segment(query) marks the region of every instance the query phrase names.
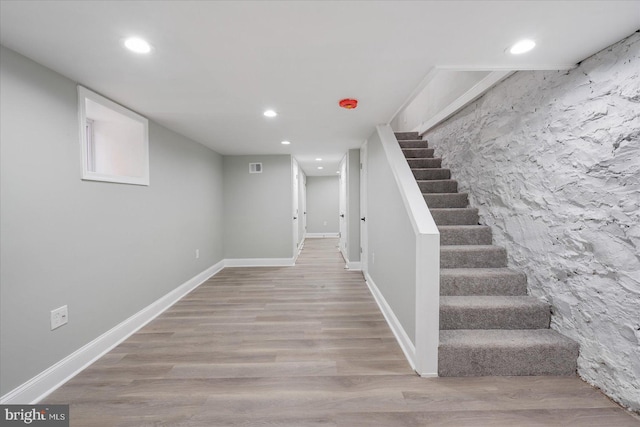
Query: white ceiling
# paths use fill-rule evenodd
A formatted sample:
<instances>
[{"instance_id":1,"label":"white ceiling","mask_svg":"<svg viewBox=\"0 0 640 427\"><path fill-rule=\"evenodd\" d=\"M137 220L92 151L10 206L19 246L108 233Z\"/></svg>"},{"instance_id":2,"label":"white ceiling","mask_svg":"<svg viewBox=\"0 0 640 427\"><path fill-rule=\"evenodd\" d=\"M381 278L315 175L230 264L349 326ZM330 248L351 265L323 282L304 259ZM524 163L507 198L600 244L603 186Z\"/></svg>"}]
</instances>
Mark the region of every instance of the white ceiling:
<instances>
[{"instance_id":1,"label":"white ceiling","mask_svg":"<svg viewBox=\"0 0 640 427\"><path fill-rule=\"evenodd\" d=\"M564 69L640 29L640 1L183 1L0 1L0 43L166 126L224 154L293 154L310 176L322 174L315 167L324 164L323 174L334 174L347 148L358 148L377 124L387 123L433 67L461 69ZM151 54L143 57L122 49L122 39L134 35L147 39L154 46ZM518 57L505 54L505 48L523 37L536 39L536 50ZM355 96L360 102L358 109L349 111L337 108L338 99ZM279 112L278 118L266 119L261 113L269 107ZM279 144L284 138L293 142L289 147Z\"/></svg>"}]
</instances>

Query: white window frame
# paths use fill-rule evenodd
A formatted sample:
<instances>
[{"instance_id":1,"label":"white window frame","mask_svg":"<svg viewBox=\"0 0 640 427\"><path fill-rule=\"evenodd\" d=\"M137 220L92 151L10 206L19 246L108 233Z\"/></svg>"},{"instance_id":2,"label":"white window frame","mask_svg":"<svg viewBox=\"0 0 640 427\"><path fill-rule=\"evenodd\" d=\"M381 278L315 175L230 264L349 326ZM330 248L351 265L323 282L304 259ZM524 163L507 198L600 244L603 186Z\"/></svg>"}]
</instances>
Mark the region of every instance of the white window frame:
<instances>
[{"instance_id":1,"label":"white window frame","mask_svg":"<svg viewBox=\"0 0 640 427\"><path fill-rule=\"evenodd\" d=\"M86 88L78 85L78 103L80 136L82 167L82 179L86 180L149 186L149 143L148 120L144 117ZM139 176L134 176L118 175L99 173L95 172L94 146L93 135L93 123L87 118L86 105L87 98L92 101L123 115L130 119L139 123L143 126L143 153L141 169L143 173Z\"/></svg>"}]
</instances>

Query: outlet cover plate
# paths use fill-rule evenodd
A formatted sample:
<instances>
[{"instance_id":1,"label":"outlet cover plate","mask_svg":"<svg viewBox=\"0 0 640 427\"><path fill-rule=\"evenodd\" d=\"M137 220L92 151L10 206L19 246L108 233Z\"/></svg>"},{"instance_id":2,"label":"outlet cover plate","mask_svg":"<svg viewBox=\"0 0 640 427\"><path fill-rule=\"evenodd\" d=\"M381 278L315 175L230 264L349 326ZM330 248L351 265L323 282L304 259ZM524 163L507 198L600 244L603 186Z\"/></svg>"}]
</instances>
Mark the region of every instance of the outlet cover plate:
<instances>
[{"instance_id":1,"label":"outlet cover plate","mask_svg":"<svg viewBox=\"0 0 640 427\"><path fill-rule=\"evenodd\" d=\"M57 329L62 326L68 322L68 309L67 304L63 306L58 308L51 311L51 330Z\"/></svg>"}]
</instances>

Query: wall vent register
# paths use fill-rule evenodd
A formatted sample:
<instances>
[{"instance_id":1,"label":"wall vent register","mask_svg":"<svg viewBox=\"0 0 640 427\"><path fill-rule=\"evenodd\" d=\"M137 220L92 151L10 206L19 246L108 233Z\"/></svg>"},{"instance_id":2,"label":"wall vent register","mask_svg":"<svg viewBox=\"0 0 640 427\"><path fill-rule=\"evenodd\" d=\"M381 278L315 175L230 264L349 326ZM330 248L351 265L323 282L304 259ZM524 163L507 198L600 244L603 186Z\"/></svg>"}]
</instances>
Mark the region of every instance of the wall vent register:
<instances>
[{"instance_id":1,"label":"wall vent register","mask_svg":"<svg viewBox=\"0 0 640 427\"><path fill-rule=\"evenodd\" d=\"M249 166L249 173L253 173L251 174L258 173L262 173L263 167L262 168L262 163L250 163Z\"/></svg>"}]
</instances>

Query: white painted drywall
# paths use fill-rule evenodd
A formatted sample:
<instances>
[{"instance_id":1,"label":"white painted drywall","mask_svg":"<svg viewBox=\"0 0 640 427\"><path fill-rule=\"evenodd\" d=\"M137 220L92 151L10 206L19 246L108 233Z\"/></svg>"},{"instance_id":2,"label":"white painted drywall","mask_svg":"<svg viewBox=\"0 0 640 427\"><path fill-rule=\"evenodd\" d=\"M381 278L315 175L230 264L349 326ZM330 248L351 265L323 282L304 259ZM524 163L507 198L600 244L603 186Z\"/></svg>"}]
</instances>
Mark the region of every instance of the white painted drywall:
<instances>
[{"instance_id":1,"label":"white painted drywall","mask_svg":"<svg viewBox=\"0 0 640 427\"><path fill-rule=\"evenodd\" d=\"M585 60L578 68L568 71L518 72L425 136L460 184L461 191L469 191L472 204L480 209L481 222L492 226L496 243L508 249L510 265L527 272L531 294L545 299L553 305L552 327L580 343L579 375L624 405L640 411L640 191L640 32L630 37Z\"/></svg>"},{"instance_id":2,"label":"white painted drywall","mask_svg":"<svg viewBox=\"0 0 640 427\"><path fill-rule=\"evenodd\" d=\"M414 131L434 117L490 74L490 71L464 71L440 69L434 69L427 77L426 85L405 108L396 115L391 124L393 129L397 131Z\"/></svg>"},{"instance_id":3,"label":"white painted drywall","mask_svg":"<svg viewBox=\"0 0 640 427\"><path fill-rule=\"evenodd\" d=\"M149 187L81 180L81 164L76 83L4 47L0 47L0 199L0 327L2 345L0 351L0 395L5 394L57 362L222 259L222 157L211 150L152 122L150 126L150 164L153 181ZM69 324L50 331L50 310L68 304ZM196 248L201 256L195 259Z\"/></svg>"},{"instance_id":4,"label":"white painted drywall","mask_svg":"<svg viewBox=\"0 0 640 427\"><path fill-rule=\"evenodd\" d=\"M258 155L254 156L223 156L224 184L224 252L227 259L258 259L273 258L280 259L293 257L293 204L292 159L290 155ZM262 163L262 173L249 173L249 163Z\"/></svg>"},{"instance_id":5,"label":"white painted drywall","mask_svg":"<svg viewBox=\"0 0 640 427\"><path fill-rule=\"evenodd\" d=\"M335 176L307 176L307 233L339 233L339 179L337 175Z\"/></svg>"}]
</instances>

